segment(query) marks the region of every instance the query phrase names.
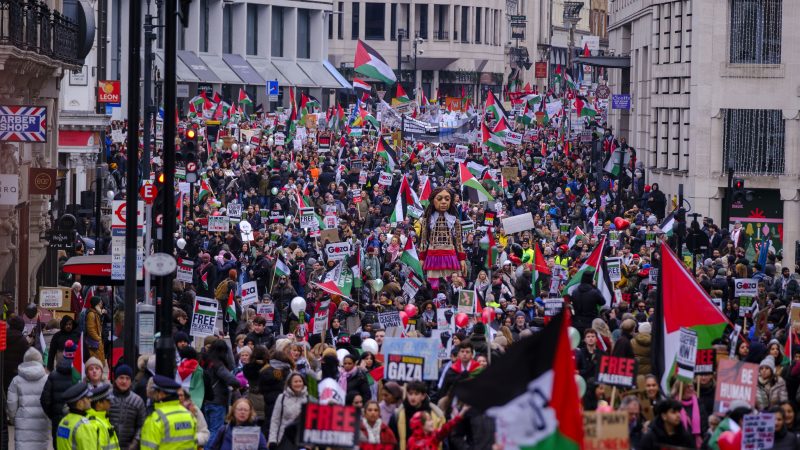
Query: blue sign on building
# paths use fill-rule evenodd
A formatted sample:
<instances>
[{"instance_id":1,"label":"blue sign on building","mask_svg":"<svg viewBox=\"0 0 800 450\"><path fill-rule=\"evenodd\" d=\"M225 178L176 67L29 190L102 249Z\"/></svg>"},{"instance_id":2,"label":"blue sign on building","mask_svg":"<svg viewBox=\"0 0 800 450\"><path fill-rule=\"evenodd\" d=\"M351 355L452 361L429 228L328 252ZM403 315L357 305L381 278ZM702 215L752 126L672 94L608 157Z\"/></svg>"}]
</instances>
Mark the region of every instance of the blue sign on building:
<instances>
[{"instance_id":1,"label":"blue sign on building","mask_svg":"<svg viewBox=\"0 0 800 450\"><path fill-rule=\"evenodd\" d=\"M630 110L631 99L630 94L616 94L612 96L612 109L626 110Z\"/></svg>"},{"instance_id":2,"label":"blue sign on building","mask_svg":"<svg viewBox=\"0 0 800 450\"><path fill-rule=\"evenodd\" d=\"M275 99L270 98L270 101L277 101L277 97L279 94L279 85L277 80L269 80L267 83L267 87L268 95L271 97L275 96Z\"/></svg>"}]
</instances>

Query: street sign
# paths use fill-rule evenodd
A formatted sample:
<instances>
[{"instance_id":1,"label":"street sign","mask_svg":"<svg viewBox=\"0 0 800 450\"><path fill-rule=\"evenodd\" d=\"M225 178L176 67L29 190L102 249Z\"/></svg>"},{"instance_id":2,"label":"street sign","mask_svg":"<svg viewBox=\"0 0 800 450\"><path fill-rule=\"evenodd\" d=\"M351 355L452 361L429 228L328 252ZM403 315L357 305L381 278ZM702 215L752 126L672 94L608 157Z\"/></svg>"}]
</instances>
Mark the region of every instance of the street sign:
<instances>
[{"instance_id":1,"label":"street sign","mask_svg":"<svg viewBox=\"0 0 800 450\"><path fill-rule=\"evenodd\" d=\"M267 89L270 102L274 102L278 101L279 89L279 85L277 80L269 80L267 83Z\"/></svg>"},{"instance_id":2,"label":"street sign","mask_svg":"<svg viewBox=\"0 0 800 450\"><path fill-rule=\"evenodd\" d=\"M194 162L187 162L186 165L186 171L189 172L196 172L197 170L197 164Z\"/></svg>"},{"instance_id":3,"label":"street sign","mask_svg":"<svg viewBox=\"0 0 800 450\"><path fill-rule=\"evenodd\" d=\"M157 276L165 276L175 271L177 264L173 256L163 253L155 253L145 258L144 266L150 274Z\"/></svg>"},{"instance_id":4,"label":"street sign","mask_svg":"<svg viewBox=\"0 0 800 450\"><path fill-rule=\"evenodd\" d=\"M141 198L144 200L147 205L152 205L157 195L157 187L148 181L146 181L141 187L139 193Z\"/></svg>"},{"instance_id":5,"label":"street sign","mask_svg":"<svg viewBox=\"0 0 800 450\"><path fill-rule=\"evenodd\" d=\"M595 95L600 99L606 99L610 96L611 92L610 88L606 85L601 85L597 87L595 91Z\"/></svg>"}]
</instances>

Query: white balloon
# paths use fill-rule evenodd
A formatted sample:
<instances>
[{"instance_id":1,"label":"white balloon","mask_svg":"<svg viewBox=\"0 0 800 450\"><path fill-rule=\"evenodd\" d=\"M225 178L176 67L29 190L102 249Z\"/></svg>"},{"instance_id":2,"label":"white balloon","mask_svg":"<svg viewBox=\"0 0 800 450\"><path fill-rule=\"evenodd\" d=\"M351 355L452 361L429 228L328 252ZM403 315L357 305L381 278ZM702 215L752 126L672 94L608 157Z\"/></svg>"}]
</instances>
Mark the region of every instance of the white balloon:
<instances>
[{"instance_id":1,"label":"white balloon","mask_svg":"<svg viewBox=\"0 0 800 450\"><path fill-rule=\"evenodd\" d=\"M237 143L233 143L231 146L232 151L237 152L239 148L239 145Z\"/></svg>"},{"instance_id":2,"label":"white balloon","mask_svg":"<svg viewBox=\"0 0 800 450\"><path fill-rule=\"evenodd\" d=\"M349 355L351 355L349 351L345 349L338 349L336 353L340 365L343 365L344 358Z\"/></svg>"},{"instance_id":3,"label":"white balloon","mask_svg":"<svg viewBox=\"0 0 800 450\"><path fill-rule=\"evenodd\" d=\"M362 350L372 353L374 355L378 353L379 349L378 343L373 339L372 338L368 338L364 340L363 339L361 346Z\"/></svg>"},{"instance_id":4,"label":"white balloon","mask_svg":"<svg viewBox=\"0 0 800 450\"><path fill-rule=\"evenodd\" d=\"M248 154L249 154L251 150L251 146L248 144L247 143L244 147L244 152Z\"/></svg>"},{"instance_id":5,"label":"white balloon","mask_svg":"<svg viewBox=\"0 0 800 450\"><path fill-rule=\"evenodd\" d=\"M360 149L356 146L353 146L352 150L355 152L358 152L359 150Z\"/></svg>"},{"instance_id":6,"label":"white balloon","mask_svg":"<svg viewBox=\"0 0 800 450\"><path fill-rule=\"evenodd\" d=\"M306 300L300 296L293 298L290 304L291 309L294 314L299 317L300 312L304 312L306 309Z\"/></svg>"},{"instance_id":7,"label":"white balloon","mask_svg":"<svg viewBox=\"0 0 800 450\"><path fill-rule=\"evenodd\" d=\"M184 249L187 243L185 239L181 238L179 238L176 243L177 247L182 250Z\"/></svg>"},{"instance_id":8,"label":"white balloon","mask_svg":"<svg viewBox=\"0 0 800 450\"><path fill-rule=\"evenodd\" d=\"M568 334L570 342L571 349L575 349L579 346L581 338L580 333L577 329L573 327L569 327L568 332Z\"/></svg>"}]
</instances>

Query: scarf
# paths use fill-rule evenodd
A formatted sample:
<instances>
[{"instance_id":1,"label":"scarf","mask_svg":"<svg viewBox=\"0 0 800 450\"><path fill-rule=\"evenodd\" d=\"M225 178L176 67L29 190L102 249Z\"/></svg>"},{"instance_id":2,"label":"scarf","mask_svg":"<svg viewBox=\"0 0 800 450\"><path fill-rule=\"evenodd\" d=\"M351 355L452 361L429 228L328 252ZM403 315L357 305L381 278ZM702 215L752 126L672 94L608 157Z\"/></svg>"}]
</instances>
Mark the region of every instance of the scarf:
<instances>
[{"instance_id":1,"label":"scarf","mask_svg":"<svg viewBox=\"0 0 800 450\"><path fill-rule=\"evenodd\" d=\"M367 443L380 444L381 440L380 436L382 420L378 418L373 426L370 426L366 418L362 418L362 424L365 429L367 433Z\"/></svg>"},{"instance_id":2,"label":"scarf","mask_svg":"<svg viewBox=\"0 0 800 450\"><path fill-rule=\"evenodd\" d=\"M354 366L351 370L347 371L340 369L340 375L339 373L338 383L345 393L347 392L347 380L353 376L357 373L358 367Z\"/></svg>"},{"instance_id":3,"label":"scarf","mask_svg":"<svg viewBox=\"0 0 800 450\"><path fill-rule=\"evenodd\" d=\"M696 440L699 440L698 445L702 442L702 434L700 422L700 418L698 401L696 395L694 395L688 400L682 400L681 402L684 408L681 409L681 421L685 429L689 430L690 434L694 435ZM686 413L686 408L691 408L692 415L691 419L691 423L689 423L689 419Z\"/></svg>"}]
</instances>

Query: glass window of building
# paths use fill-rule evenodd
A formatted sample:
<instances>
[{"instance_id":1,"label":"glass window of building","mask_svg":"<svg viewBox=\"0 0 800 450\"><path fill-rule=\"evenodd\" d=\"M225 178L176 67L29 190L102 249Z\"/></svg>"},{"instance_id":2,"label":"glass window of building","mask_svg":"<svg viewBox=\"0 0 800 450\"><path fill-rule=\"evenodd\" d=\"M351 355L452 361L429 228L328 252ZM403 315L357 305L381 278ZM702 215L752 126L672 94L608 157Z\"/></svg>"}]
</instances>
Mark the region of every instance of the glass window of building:
<instances>
[{"instance_id":1,"label":"glass window of building","mask_svg":"<svg viewBox=\"0 0 800 450\"><path fill-rule=\"evenodd\" d=\"M381 3L366 3L365 18L365 40L384 40L385 38L384 32L385 16L385 4Z\"/></svg>"},{"instance_id":2,"label":"glass window of building","mask_svg":"<svg viewBox=\"0 0 800 450\"><path fill-rule=\"evenodd\" d=\"M282 7L272 6L271 41L271 56L276 57L283 57L283 51L284 17L284 12Z\"/></svg>"}]
</instances>

